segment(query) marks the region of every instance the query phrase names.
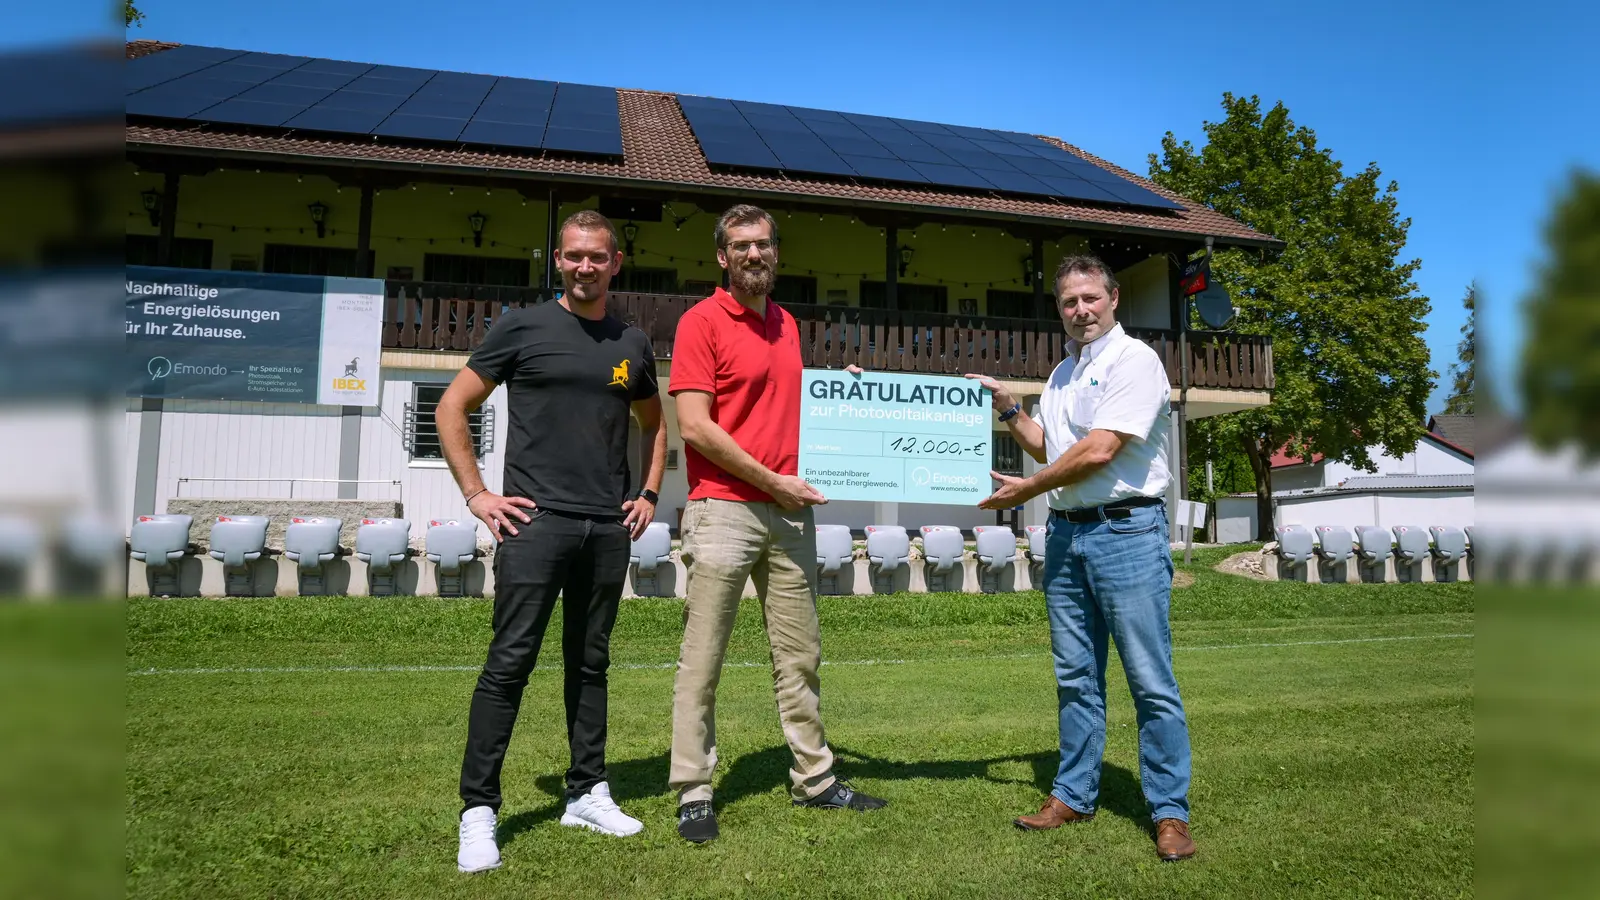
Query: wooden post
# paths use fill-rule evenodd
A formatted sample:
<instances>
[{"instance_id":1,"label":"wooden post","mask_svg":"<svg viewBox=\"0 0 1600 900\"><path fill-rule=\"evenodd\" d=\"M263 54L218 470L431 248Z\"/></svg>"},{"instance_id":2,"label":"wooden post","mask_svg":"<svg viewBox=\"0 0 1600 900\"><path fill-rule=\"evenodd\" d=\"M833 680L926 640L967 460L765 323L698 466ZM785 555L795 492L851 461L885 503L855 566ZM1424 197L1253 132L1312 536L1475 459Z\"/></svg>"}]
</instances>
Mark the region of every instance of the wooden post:
<instances>
[{"instance_id":1,"label":"wooden post","mask_svg":"<svg viewBox=\"0 0 1600 900\"><path fill-rule=\"evenodd\" d=\"M556 230L558 226L558 216L559 210L557 192L552 188L548 193L547 208L547 230L544 254L546 264L542 286L547 292L554 287L554 274L556 270L555 250L557 241Z\"/></svg>"},{"instance_id":2,"label":"wooden post","mask_svg":"<svg viewBox=\"0 0 1600 900\"><path fill-rule=\"evenodd\" d=\"M374 261L371 245L374 187L370 184L363 184L361 188L358 225L357 268L358 277L372 278L374 274Z\"/></svg>"},{"instance_id":3,"label":"wooden post","mask_svg":"<svg viewBox=\"0 0 1600 900\"><path fill-rule=\"evenodd\" d=\"M172 255L179 193L180 174L175 171L167 171L164 176L164 186L162 198L160 228L158 244L157 263L160 267L173 265Z\"/></svg>"},{"instance_id":4,"label":"wooden post","mask_svg":"<svg viewBox=\"0 0 1600 900\"><path fill-rule=\"evenodd\" d=\"M1035 317L1044 320L1049 320L1051 313L1046 307L1045 295L1045 283L1049 277L1044 270L1044 250L1042 237L1035 236L1032 242L1033 278Z\"/></svg>"},{"instance_id":5,"label":"wooden post","mask_svg":"<svg viewBox=\"0 0 1600 900\"><path fill-rule=\"evenodd\" d=\"M897 225L889 224L884 230L886 240L885 244L886 260L885 283L885 295L886 305L889 310L898 310L897 299L897 282L899 259L897 244Z\"/></svg>"}]
</instances>

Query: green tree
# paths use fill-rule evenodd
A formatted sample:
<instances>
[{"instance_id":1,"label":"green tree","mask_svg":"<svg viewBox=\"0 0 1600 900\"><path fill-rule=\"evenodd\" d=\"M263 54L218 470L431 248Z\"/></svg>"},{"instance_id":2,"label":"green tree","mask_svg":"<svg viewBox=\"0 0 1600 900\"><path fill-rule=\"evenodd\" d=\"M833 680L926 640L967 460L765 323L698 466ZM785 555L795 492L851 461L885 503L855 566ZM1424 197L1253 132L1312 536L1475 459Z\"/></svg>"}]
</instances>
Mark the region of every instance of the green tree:
<instances>
[{"instance_id":1,"label":"green tree","mask_svg":"<svg viewBox=\"0 0 1600 900\"><path fill-rule=\"evenodd\" d=\"M1285 242L1283 251L1270 254L1234 248L1217 252L1212 275L1230 290L1240 311L1237 331L1272 336L1276 384L1273 401L1268 407L1225 416L1209 426L1215 439L1236 441L1251 464L1258 501L1259 540L1271 538L1271 456L1287 444L1300 455L1316 453L1369 470L1374 467L1367 448L1376 446L1397 457L1413 449L1420 436L1434 373L1421 335L1430 303L1412 281L1420 260L1399 261L1411 221L1398 217L1395 182L1380 187L1381 172L1375 163L1350 176L1310 129L1295 124L1281 101L1263 114L1259 98L1223 94L1224 120L1205 123L1206 145L1200 149L1167 133L1160 156L1149 156L1150 177L1161 184Z\"/></svg>"},{"instance_id":2,"label":"green tree","mask_svg":"<svg viewBox=\"0 0 1600 900\"><path fill-rule=\"evenodd\" d=\"M143 13L137 9L134 0L125 0L125 27L142 27L142 23L145 17Z\"/></svg>"},{"instance_id":3,"label":"green tree","mask_svg":"<svg viewBox=\"0 0 1600 900\"><path fill-rule=\"evenodd\" d=\"M1589 457L1600 456L1600 340L1600 172L1574 172L1562 199L1558 201L1545 230L1546 255L1541 265L1533 295L1526 304L1528 333L1522 353L1520 378L1527 434L1547 449L1576 442Z\"/></svg>"},{"instance_id":4,"label":"green tree","mask_svg":"<svg viewBox=\"0 0 1600 900\"><path fill-rule=\"evenodd\" d=\"M1461 328L1462 338L1458 345L1458 361L1451 367L1452 392L1446 403L1445 414L1475 415L1476 334L1475 329L1475 308L1477 304L1478 286L1475 282L1468 287L1463 303L1468 315L1467 321Z\"/></svg>"}]
</instances>

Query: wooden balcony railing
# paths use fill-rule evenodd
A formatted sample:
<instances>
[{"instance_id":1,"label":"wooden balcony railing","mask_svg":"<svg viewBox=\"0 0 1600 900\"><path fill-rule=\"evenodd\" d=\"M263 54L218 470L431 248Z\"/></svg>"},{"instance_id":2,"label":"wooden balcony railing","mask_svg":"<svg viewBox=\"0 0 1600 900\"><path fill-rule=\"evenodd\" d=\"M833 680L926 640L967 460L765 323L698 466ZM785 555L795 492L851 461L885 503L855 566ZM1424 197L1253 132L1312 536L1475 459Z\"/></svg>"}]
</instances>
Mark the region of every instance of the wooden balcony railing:
<instances>
[{"instance_id":1,"label":"wooden balcony railing","mask_svg":"<svg viewBox=\"0 0 1600 900\"><path fill-rule=\"evenodd\" d=\"M1058 321L962 316L853 307L785 304L798 323L804 365L816 368L841 368L855 363L870 370L954 374L973 372L1014 379L1045 379L1064 355L1065 337ZM390 281L387 285L383 346L387 348L468 351L477 348L494 322L506 309L544 301L548 295L540 289ZM1189 385L1196 387L1271 390L1273 385L1270 338L1210 332L1189 333ZM612 292L609 309L650 336L657 358L671 359L678 320L700 297ZM1129 333L1150 345L1162 358L1172 385L1180 384L1179 341L1175 331L1129 328Z\"/></svg>"}]
</instances>

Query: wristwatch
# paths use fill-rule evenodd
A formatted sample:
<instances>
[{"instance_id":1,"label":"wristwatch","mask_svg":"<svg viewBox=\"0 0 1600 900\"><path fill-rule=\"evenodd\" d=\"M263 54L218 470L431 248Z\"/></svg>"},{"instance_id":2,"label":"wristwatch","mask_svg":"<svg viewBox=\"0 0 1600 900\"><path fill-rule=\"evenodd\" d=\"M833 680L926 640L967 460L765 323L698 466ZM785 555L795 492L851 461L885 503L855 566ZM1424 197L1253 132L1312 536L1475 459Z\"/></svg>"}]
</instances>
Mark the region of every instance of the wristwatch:
<instances>
[{"instance_id":1,"label":"wristwatch","mask_svg":"<svg viewBox=\"0 0 1600 900\"><path fill-rule=\"evenodd\" d=\"M659 495L654 491L648 489L644 489L639 492L639 498L645 500L653 505L657 505L659 501Z\"/></svg>"},{"instance_id":2,"label":"wristwatch","mask_svg":"<svg viewBox=\"0 0 1600 900\"><path fill-rule=\"evenodd\" d=\"M1003 423L1006 422L1020 414L1021 410L1020 402L1014 404L1010 409L1000 414L999 421Z\"/></svg>"}]
</instances>

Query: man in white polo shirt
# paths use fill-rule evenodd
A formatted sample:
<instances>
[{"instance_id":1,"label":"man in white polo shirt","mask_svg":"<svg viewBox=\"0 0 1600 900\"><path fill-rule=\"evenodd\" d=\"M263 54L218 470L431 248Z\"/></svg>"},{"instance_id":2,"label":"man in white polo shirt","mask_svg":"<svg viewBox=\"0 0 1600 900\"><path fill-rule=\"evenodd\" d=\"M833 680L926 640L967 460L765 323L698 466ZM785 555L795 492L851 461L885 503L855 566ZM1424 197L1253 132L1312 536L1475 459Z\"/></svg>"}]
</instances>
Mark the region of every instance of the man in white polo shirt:
<instances>
[{"instance_id":1,"label":"man in white polo shirt","mask_svg":"<svg viewBox=\"0 0 1600 900\"><path fill-rule=\"evenodd\" d=\"M1110 268L1093 256L1069 256L1060 263L1055 282L1058 308L1069 337L1068 355L1054 370L1041 396L1041 422L1034 422L1012 395L992 379L973 375L993 392L995 408L1023 449L1046 468L1026 479L992 474L1001 486L979 506L1006 510L1048 491L1050 510L1043 588L1049 617L1059 706L1060 761L1052 792L1038 813L1015 819L1017 827L1036 831L1094 818L1106 732L1105 681L1109 639L1116 642L1137 712L1142 788L1156 825L1157 854L1164 861L1187 859L1196 851L1188 830L1191 763L1187 724L1173 669L1168 615L1173 571L1164 498L1171 479L1168 458L1170 383L1157 353L1117 325L1118 287Z\"/></svg>"}]
</instances>

